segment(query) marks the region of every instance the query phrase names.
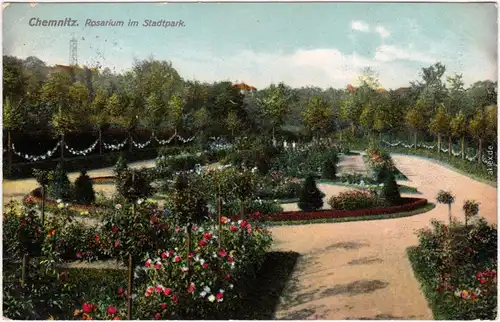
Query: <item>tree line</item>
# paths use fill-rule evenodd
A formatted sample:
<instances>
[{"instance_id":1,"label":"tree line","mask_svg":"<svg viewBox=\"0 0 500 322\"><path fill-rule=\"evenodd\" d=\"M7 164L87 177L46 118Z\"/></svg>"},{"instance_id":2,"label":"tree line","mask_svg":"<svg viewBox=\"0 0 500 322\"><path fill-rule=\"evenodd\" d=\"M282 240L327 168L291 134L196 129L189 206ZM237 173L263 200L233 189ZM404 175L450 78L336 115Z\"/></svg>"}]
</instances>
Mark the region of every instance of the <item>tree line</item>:
<instances>
[{"instance_id":1,"label":"tree line","mask_svg":"<svg viewBox=\"0 0 500 322\"><path fill-rule=\"evenodd\" d=\"M377 74L368 68L361 73L357 83L340 89L311 87L293 88L283 83L274 84L250 93L245 93L228 81L205 83L183 79L170 62L148 59L135 62L129 71L116 73L107 68L101 70L77 66L50 66L36 57L21 59L10 56L3 56L3 125L10 146L10 135L12 131L30 132L49 131L64 140L64 135L71 132L92 131L99 135L112 126L131 134L135 129L145 129L155 132L195 135L199 138L224 137L230 140L240 136L265 136L273 138L292 133L304 139L338 133L350 136L370 136L386 133L407 133L412 135L415 145L419 136L436 137L439 147L446 138L450 147L453 142L460 141L463 155L466 141L475 140L480 152L485 143L496 142L497 110L497 83L487 80L477 82L466 88L461 73L444 79L445 66L439 63L421 69L420 79L403 88L387 90L381 88Z\"/></svg>"}]
</instances>

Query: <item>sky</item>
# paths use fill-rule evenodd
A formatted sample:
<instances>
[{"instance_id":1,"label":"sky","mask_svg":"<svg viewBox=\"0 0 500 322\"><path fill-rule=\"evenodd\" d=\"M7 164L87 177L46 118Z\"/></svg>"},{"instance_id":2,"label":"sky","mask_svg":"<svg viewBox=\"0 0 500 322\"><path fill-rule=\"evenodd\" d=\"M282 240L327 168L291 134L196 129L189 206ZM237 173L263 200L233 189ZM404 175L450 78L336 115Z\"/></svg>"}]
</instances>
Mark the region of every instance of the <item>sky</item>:
<instances>
[{"instance_id":1,"label":"sky","mask_svg":"<svg viewBox=\"0 0 500 322\"><path fill-rule=\"evenodd\" d=\"M481 3L192 3L76 3L12 3L3 9L3 54L21 57L35 56L50 64L69 64L69 41L73 35L78 41L78 63L93 66L101 65L119 73L131 68L135 59L153 58L170 61L184 79L204 81L243 81L258 88L282 81L293 87L309 86L343 88L348 84L354 84L364 67L370 67L378 73L380 82L384 88L398 88L420 79L420 70L439 61L447 67L446 77L461 72L466 84L488 79L497 81L497 9L495 4ZM75 20L78 26L30 26L37 18L41 20L66 19ZM145 20L183 21L183 26L155 27L143 25ZM111 20L124 22L124 26L86 26L88 19L94 21ZM138 21L138 27L128 26L129 19Z\"/></svg>"}]
</instances>

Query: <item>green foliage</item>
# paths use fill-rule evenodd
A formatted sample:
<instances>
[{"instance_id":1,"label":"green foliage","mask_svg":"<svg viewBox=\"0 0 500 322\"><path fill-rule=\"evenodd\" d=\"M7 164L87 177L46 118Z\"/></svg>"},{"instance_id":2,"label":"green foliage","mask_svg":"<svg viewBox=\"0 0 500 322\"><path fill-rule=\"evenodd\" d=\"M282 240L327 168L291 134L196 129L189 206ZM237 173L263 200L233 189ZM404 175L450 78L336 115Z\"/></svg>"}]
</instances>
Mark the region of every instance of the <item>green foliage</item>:
<instances>
[{"instance_id":1,"label":"green foliage","mask_svg":"<svg viewBox=\"0 0 500 322\"><path fill-rule=\"evenodd\" d=\"M126 158L124 153L120 153L119 157L114 167L114 171L113 171L115 176L118 177L125 171L128 170L128 166Z\"/></svg>"},{"instance_id":2,"label":"green foliage","mask_svg":"<svg viewBox=\"0 0 500 322\"><path fill-rule=\"evenodd\" d=\"M324 194L317 188L315 180L313 176L309 175L306 179L300 192L299 197L298 207L303 211L314 211L323 208L323 200Z\"/></svg>"},{"instance_id":3,"label":"green foliage","mask_svg":"<svg viewBox=\"0 0 500 322\"><path fill-rule=\"evenodd\" d=\"M181 174L176 177L174 188L171 195L173 206L172 210L178 222L179 222L183 225L202 222L208 216L207 199L205 193L204 184L201 178L196 175L191 175Z\"/></svg>"},{"instance_id":4,"label":"green foliage","mask_svg":"<svg viewBox=\"0 0 500 322\"><path fill-rule=\"evenodd\" d=\"M336 150L328 150L323 156L323 160L321 170L322 168L322 178L325 179L333 180L336 178L337 170L337 164L339 160L338 155Z\"/></svg>"},{"instance_id":5,"label":"green foliage","mask_svg":"<svg viewBox=\"0 0 500 322\"><path fill-rule=\"evenodd\" d=\"M77 203L86 205L94 203L96 199L92 181L90 177L87 174L86 170L82 170L79 177L75 180L74 187L74 196Z\"/></svg>"},{"instance_id":6,"label":"green foliage","mask_svg":"<svg viewBox=\"0 0 500 322\"><path fill-rule=\"evenodd\" d=\"M350 190L352 191L341 192L336 196L332 196L328 201L328 203L332 209L337 210L356 210L374 208L387 206L387 204L384 200L379 197L375 191L368 191Z\"/></svg>"},{"instance_id":7,"label":"green foliage","mask_svg":"<svg viewBox=\"0 0 500 322\"><path fill-rule=\"evenodd\" d=\"M479 211L479 203L474 200L465 200L463 206L462 210L463 209L465 216L465 225L467 226L468 221L472 218L478 215Z\"/></svg>"},{"instance_id":8,"label":"green foliage","mask_svg":"<svg viewBox=\"0 0 500 322\"><path fill-rule=\"evenodd\" d=\"M389 204L394 205L398 204L401 198L398 184L392 171L388 168L384 168L380 173L379 177L381 177L383 185L381 195Z\"/></svg>"},{"instance_id":9,"label":"green foliage","mask_svg":"<svg viewBox=\"0 0 500 322\"><path fill-rule=\"evenodd\" d=\"M128 255L131 254L134 263L139 263L142 259L145 253L152 253L158 249L167 247L170 236L166 219L155 204L147 202L142 202L137 205L135 211L135 215L133 215L131 206L126 204L116 204L115 207L106 211L102 225L100 225L97 236L99 246L104 254L128 266Z\"/></svg>"},{"instance_id":10,"label":"green foliage","mask_svg":"<svg viewBox=\"0 0 500 322\"><path fill-rule=\"evenodd\" d=\"M481 219L473 226L465 227L455 223L449 226L437 221L432 221L432 229L423 229L418 232L419 242L418 246L408 251L415 274L422 284L424 290L434 314L435 319L456 320L495 319L497 314L497 279L496 275L497 265L497 228L488 224L485 220Z\"/></svg>"},{"instance_id":11,"label":"green foliage","mask_svg":"<svg viewBox=\"0 0 500 322\"><path fill-rule=\"evenodd\" d=\"M6 209L3 213L3 258L21 259L24 254L29 254L32 256L36 256L40 254L41 248L41 244L44 238L44 233L40 218L39 218L33 204L28 204L26 208L21 208L18 202L14 201L10 201L5 205Z\"/></svg>"},{"instance_id":12,"label":"green foliage","mask_svg":"<svg viewBox=\"0 0 500 322\"><path fill-rule=\"evenodd\" d=\"M33 169L33 175L37 181L37 182L40 186L45 187L50 183L49 174L49 172L45 170L37 169Z\"/></svg>"},{"instance_id":13,"label":"green foliage","mask_svg":"<svg viewBox=\"0 0 500 322\"><path fill-rule=\"evenodd\" d=\"M146 169L141 169L139 170L133 169L123 171L116 181L117 186L117 190L121 196L125 198L129 201L135 201L142 198L146 198L150 196L154 193L154 189L151 185L153 179L151 173Z\"/></svg>"},{"instance_id":14,"label":"green foliage","mask_svg":"<svg viewBox=\"0 0 500 322\"><path fill-rule=\"evenodd\" d=\"M442 190L439 190L436 197L437 202L440 203L450 205L455 202L455 197L453 196L451 192Z\"/></svg>"},{"instance_id":15,"label":"green foliage","mask_svg":"<svg viewBox=\"0 0 500 322\"><path fill-rule=\"evenodd\" d=\"M72 195L72 189L71 184L66 171L62 162L57 165L56 169L49 174L49 180L48 191L50 196L54 199L60 199L64 201L70 200Z\"/></svg>"}]
</instances>

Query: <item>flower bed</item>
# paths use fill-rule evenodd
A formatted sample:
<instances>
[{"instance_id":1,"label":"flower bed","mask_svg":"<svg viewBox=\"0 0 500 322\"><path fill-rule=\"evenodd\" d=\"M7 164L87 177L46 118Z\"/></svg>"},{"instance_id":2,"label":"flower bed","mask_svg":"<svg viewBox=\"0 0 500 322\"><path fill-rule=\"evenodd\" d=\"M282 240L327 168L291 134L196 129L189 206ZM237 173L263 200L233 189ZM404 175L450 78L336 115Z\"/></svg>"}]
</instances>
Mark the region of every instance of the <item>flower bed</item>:
<instances>
[{"instance_id":1,"label":"flower bed","mask_svg":"<svg viewBox=\"0 0 500 322\"><path fill-rule=\"evenodd\" d=\"M368 216L386 214L390 214L409 211L417 209L426 206L428 202L427 199L419 198L402 198L404 204L396 206L381 208L376 208L356 210L347 211L331 210L321 210L312 212L294 211L283 212L278 214L273 214L263 215L259 213L249 214L247 219L258 221L298 221L319 219L338 218ZM234 220L240 219L238 215L230 217Z\"/></svg>"},{"instance_id":2,"label":"flower bed","mask_svg":"<svg viewBox=\"0 0 500 322\"><path fill-rule=\"evenodd\" d=\"M93 184L114 184L115 182L115 177L113 176L102 176L98 177L95 177L91 178Z\"/></svg>"},{"instance_id":3,"label":"flower bed","mask_svg":"<svg viewBox=\"0 0 500 322\"><path fill-rule=\"evenodd\" d=\"M92 205L71 204L68 209L78 215L88 214L92 214L96 212L99 207ZM28 195L26 195L23 201L24 204L35 203L33 204L42 205L42 199L41 188L39 187L30 192ZM60 205L64 205L65 204L46 198L45 205L46 209L52 209L56 208Z\"/></svg>"},{"instance_id":4,"label":"flower bed","mask_svg":"<svg viewBox=\"0 0 500 322\"><path fill-rule=\"evenodd\" d=\"M457 223L453 223L449 226L437 221L432 222L432 229L424 229L419 231L419 246L408 248L408 255L416 277L421 282L424 293L434 314L434 318L438 320L495 320L497 313L497 230L496 225L490 226L483 218L473 225L465 227Z\"/></svg>"}]
</instances>

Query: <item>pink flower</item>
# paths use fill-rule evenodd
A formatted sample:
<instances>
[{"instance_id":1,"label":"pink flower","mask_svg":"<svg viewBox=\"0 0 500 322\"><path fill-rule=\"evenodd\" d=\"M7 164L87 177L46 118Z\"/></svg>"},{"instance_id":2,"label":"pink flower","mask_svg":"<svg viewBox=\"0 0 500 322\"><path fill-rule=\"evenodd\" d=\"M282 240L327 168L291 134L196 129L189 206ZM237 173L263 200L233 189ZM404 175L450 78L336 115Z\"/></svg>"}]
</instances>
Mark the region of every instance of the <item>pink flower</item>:
<instances>
[{"instance_id":1,"label":"pink flower","mask_svg":"<svg viewBox=\"0 0 500 322\"><path fill-rule=\"evenodd\" d=\"M194 232L198 231L199 228L195 223L192 227L192 231L196 231Z\"/></svg>"},{"instance_id":2,"label":"pink flower","mask_svg":"<svg viewBox=\"0 0 500 322\"><path fill-rule=\"evenodd\" d=\"M117 313L118 311L119 310L115 307L111 305L110 305L107 310L107 314L109 315L113 315Z\"/></svg>"},{"instance_id":3,"label":"pink flower","mask_svg":"<svg viewBox=\"0 0 500 322\"><path fill-rule=\"evenodd\" d=\"M175 254L175 251L174 250L170 250L168 253L167 257L169 257Z\"/></svg>"},{"instance_id":4,"label":"pink flower","mask_svg":"<svg viewBox=\"0 0 500 322\"><path fill-rule=\"evenodd\" d=\"M165 296L170 296L172 293L172 289L170 288L165 288L163 292Z\"/></svg>"},{"instance_id":5,"label":"pink flower","mask_svg":"<svg viewBox=\"0 0 500 322\"><path fill-rule=\"evenodd\" d=\"M234 232L238 231L238 228L233 225L231 225L230 228L231 231Z\"/></svg>"},{"instance_id":6,"label":"pink flower","mask_svg":"<svg viewBox=\"0 0 500 322\"><path fill-rule=\"evenodd\" d=\"M224 293L220 292L216 294L216 298L218 302L221 302L223 299Z\"/></svg>"},{"instance_id":7,"label":"pink flower","mask_svg":"<svg viewBox=\"0 0 500 322\"><path fill-rule=\"evenodd\" d=\"M121 244L119 240L116 240L114 243L114 247L116 248L120 247Z\"/></svg>"},{"instance_id":8,"label":"pink flower","mask_svg":"<svg viewBox=\"0 0 500 322\"><path fill-rule=\"evenodd\" d=\"M174 304L178 304L178 296L177 295L173 295L172 297L172 301Z\"/></svg>"},{"instance_id":9,"label":"pink flower","mask_svg":"<svg viewBox=\"0 0 500 322\"><path fill-rule=\"evenodd\" d=\"M116 233L119 229L118 226L114 225L113 224L112 231Z\"/></svg>"},{"instance_id":10,"label":"pink flower","mask_svg":"<svg viewBox=\"0 0 500 322\"><path fill-rule=\"evenodd\" d=\"M245 228L248 224L244 219L240 224L240 227Z\"/></svg>"},{"instance_id":11,"label":"pink flower","mask_svg":"<svg viewBox=\"0 0 500 322\"><path fill-rule=\"evenodd\" d=\"M225 257L227 254L226 250L222 249L223 250L219 250L218 254L220 255L218 256Z\"/></svg>"},{"instance_id":12,"label":"pink flower","mask_svg":"<svg viewBox=\"0 0 500 322\"><path fill-rule=\"evenodd\" d=\"M155 315L155 319L157 320L161 318L161 317L160 313L156 313Z\"/></svg>"},{"instance_id":13,"label":"pink flower","mask_svg":"<svg viewBox=\"0 0 500 322\"><path fill-rule=\"evenodd\" d=\"M195 290L195 285L194 283L190 283L189 288L188 286L187 292L190 294L194 292Z\"/></svg>"},{"instance_id":14,"label":"pink flower","mask_svg":"<svg viewBox=\"0 0 500 322\"><path fill-rule=\"evenodd\" d=\"M76 255L77 258L82 258L82 252L77 252Z\"/></svg>"},{"instance_id":15,"label":"pink flower","mask_svg":"<svg viewBox=\"0 0 500 322\"><path fill-rule=\"evenodd\" d=\"M176 232L180 231L182 229L178 226L175 227Z\"/></svg>"},{"instance_id":16,"label":"pink flower","mask_svg":"<svg viewBox=\"0 0 500 322\"><path fill-rule=\"evenodd\" d=\"M211 233L207 232L205 234L204 232L203 238L207 240L210 240L213 236Z\"/></svg>"},{"instance_id":17,"label":"pink flower","mask_svg":"<svg viewBox=\"0 0 500 322\"><path fill-rule=\"evenodd\" d=\"M251 227L247 227L247 233L249 233L249 235L252 231Z\"/></svg>"},{"instance_id":18,"label":"pink flower","mask_svg":"<svg viewBox=\"0 0 500 322\"><path fill-rule=\"evenodd\" d=\"M226 279L229 279L227 280L231 279L231 275L230 274L226 274Z\"/></svg>"},{"instance_id":19,"label":"pink flower","mask_svg":"<svg viewBox=\"0 0 500 322\"><path fill-rule=\"evenodd\" d=\"M188 258L193 258L194 257L194 253L190 252L188 255Z\"/></svg>"},{"instance_id":20,"label":"pink flower","mask_svg":"<svg viewBox=\"0 0 500 322\"><path fill-rule=\"evenodd\" d=\"M182 266L181 271L185 273L189 271L189 268L187 267L183 267Z\"/></svg>"},{"instance_id":21,"label":"pink flower","mask_svg":"<svg viewBox=\"0 0 500 322\"><path fill-rule=\"evenodd\" d=\"M122 287L118 288L118 294L119 296L123 295L123 291L124 291Z\"/></svg>"},{"instance_id":22,"label":"pink flower","mask_svg":"<svg viewBox=\"0 0 500 322\"><path fill-rule=\"evenodd\" d=\"M199 246L203 247L207 245L207 242L206 241L202 239L202 240L199 241Z\"/></svg>"},{"instance_id":23,"label":"pink flower","mask_svg":"<svg viewBox=\"0 0 500 322\"><path fill-rule=\"evenodd\" d=\"M234 258L232 256L228 256L228 262L232 263L233 261L234 263Z\"/></svg>"},{"instance_id":24,"label":"pink flower","mask_svg":"<svg viewBox=\"0 0 500 322\"><path fill-rule=\"evenodd\" d=\"M205 264L202 264L203 269L207 269L209 265L207 263L203 263Z\"/></svg>"},{"instance_id":25,"label":"pink flower","mask_svg":"<svg viewBox=\"0 0 500 322\"><path fill-rule=\"evenodd\" d=\"M176 257L175 255L174 262L180 262L181 260L181 258L178 254Z\"/></svg>"},{"instance_id":26,"label":"pink flower","mask_svg":"<svg viewBox=\"0 0 500 322\"><path fill-rule=\"evenodd\" d=\"M164 292L163 291L164 289L162 285L158 285L155 287L155 291L158 293Z\"/></svg>"},{"instance_id":27,"label":"pink flower","mask_svg":"<svg viewBox=\"0 0 500 322\"><path fill-rule=\"evenodd\" d=\"M166 309L167 308L167 304L165 303L163 303L159 306L163 309Z\"/></svg>"},{"instance_id":28,"label":"pink flower","mask_svg":"<svg viewBox=\"0 0 500 322\"><path fill-rule=\"evenodd\" d=\"M152 262L149 258L145 263L145 267L150 267L152 263Z\"/></svg>"},{"instance_id":29,"label":"pink flower","mask_svg":"<svg viewBox=\"0 0 500 322\"><path fill-rule=\"evenodd\" d=\"M160 269L162 266L163 265L159 262L158 262L154 265L155 269Z\"/></svg>"},{"instance_id":30,"label":"pink flower","mask_svg":"<svg viewBox=\"0 0 500 322\"><path fill-rule=\"evenodd\" d=\"M167 253L162 252L164 253L161 254L161 258L164 259L168 257Z\"/></svg>"}]
</instances>

